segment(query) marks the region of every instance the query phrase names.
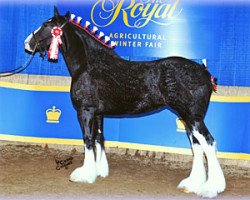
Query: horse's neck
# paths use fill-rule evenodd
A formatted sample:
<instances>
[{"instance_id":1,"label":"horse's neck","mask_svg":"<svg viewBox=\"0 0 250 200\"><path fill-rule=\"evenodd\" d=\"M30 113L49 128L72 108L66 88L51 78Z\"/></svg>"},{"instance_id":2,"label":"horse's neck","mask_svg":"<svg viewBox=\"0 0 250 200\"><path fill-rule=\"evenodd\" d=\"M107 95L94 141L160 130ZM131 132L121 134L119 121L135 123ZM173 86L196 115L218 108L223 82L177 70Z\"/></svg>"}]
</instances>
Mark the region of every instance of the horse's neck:
<instances>
[{"instance_id":1,"label":"horse's neck","mask_svg":"<svg viewBox=\"0 0 250 200\"><path fill-rule=\"evenodd\" d=\"M69 71L72 78L89 69L87 67L95 67L94 63L98 61L99 64L98 67L107 66L99 63L102 62L106 64L115 59L121 59L116 53L111 50L107 49L108 48L101 45L103 44L99 44L86 33L76 29L73 24L69 24L69 25L65 27L63 44L65 48L62 48L63 53L65 61L67 65Z\"/></svg>"},{"instance_id":2,"label":"horse's neck","mask_svg":"<svg viewBox=\"0 0 250 200\"><path fill-rule=\"evenodd\" d=\"M84 46L83 42L80 38L75 32L73 28L69 25L70 26L65 26L63 41L62 53L68 69L70 74L72 78L76 76L82 71L86 70L87 64L87 57L86 52L87 52Z\"/></svg>"}]
</instances>

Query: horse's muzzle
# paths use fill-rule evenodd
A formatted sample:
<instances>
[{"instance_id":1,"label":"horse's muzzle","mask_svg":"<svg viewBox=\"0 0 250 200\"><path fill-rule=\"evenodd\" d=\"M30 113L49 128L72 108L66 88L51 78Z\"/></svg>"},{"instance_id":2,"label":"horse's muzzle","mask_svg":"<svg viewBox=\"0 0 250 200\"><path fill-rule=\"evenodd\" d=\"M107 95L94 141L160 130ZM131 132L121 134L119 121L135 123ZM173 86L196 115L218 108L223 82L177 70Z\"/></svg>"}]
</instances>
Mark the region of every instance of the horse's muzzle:
<instances>
[{"instance_id":1,"label":"horse's muzzle","mask_svg":"<svg viewBox=\"0 0 250 200\"><path fill-rule=\"evenodd\" d=\"M32 53L35 51L33 50L32 50L29 44L30 43L24 43L25 49L27 52Z\"/></svg>"}]
</instances>

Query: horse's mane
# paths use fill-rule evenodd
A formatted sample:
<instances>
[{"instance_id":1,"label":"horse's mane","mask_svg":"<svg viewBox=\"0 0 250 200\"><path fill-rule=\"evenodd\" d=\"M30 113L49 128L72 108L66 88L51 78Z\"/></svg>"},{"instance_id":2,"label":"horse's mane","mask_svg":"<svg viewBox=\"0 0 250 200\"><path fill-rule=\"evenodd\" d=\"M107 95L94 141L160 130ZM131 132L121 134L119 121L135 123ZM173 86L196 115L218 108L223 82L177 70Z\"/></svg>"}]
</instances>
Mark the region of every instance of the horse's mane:
<instances>
[{"instance_id":1,"label":"horse's mane","mask_svg":"<svg viewBox=\"0 0 250 200\"><path fill-rule=\"evenodd\" d=\"M82 27L82 26L78 24L71 21L70 23L74 30L78 32L77 33L83 37L88 46L88 50L97 52L109 54L111 56L118 58L120 58L120 56L114 51L112 47L111 47L107 44L101 39L97 38L96 34L92 34L89 28Z\"/></svg>"}]
</instances>

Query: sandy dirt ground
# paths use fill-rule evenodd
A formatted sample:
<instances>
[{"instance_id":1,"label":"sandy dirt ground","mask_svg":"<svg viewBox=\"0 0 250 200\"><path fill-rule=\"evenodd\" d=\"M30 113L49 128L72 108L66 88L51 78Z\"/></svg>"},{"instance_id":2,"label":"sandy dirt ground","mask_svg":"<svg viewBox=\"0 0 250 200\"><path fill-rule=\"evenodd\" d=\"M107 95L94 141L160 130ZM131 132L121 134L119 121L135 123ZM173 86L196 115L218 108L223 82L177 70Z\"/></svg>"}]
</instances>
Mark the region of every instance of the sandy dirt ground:
<instances>
[{"instance_id":1,"label":"sandy dirt ground","mask_svg":"<svg viewBox=\"0 0 250 200\"><path fill-rule=\"evenodd\" d=\"M176 187L181 180L190 174L191 163L172 162L168 161L161 163L156 163L153 159L141 156L120 155L109 153L108 157L110 168L110 175L106 178L98 178L95 184L90 184L74 183L69 181L69 175L75 168L81 166L83 161L83 154L76 151L66 151L47 148L37 145L18 145L4 145L0 146L0 199L96 199L169 199L201 199L193 194L187 194L179 191ZM225 192L219 195L218 199L250 199L250 172L246 170L244 171L240 170L237 172L229 170L224 166L223 168L225 172L227 183L227 188ZM56 160L63 160L68 164L67 169L61 165L57 165Z\"/></svg>"}]
</instances>

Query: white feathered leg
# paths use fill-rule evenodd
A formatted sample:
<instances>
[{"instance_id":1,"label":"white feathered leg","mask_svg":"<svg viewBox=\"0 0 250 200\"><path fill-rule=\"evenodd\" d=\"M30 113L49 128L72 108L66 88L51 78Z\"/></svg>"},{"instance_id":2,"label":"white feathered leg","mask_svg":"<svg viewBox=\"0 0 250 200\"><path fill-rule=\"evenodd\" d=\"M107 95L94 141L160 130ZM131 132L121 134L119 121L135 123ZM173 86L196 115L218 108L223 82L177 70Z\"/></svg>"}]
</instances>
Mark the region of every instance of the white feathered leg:
<instances>
[{"instance_id":1,"label":"white feathered leg","mask_svg":"<svg viewBox=\"0 0 250 200\"><path fill-rule=\"evenodd\" d=\"M189 193L194 192L192 193L197 193L202 185L205 183L206 179L206 172L203 159L203 150L199 144L193 144L192 146L194 158L193 161L192 169L190 175L186 179L182 180L178 186L178 188L183 190L184 192Z\"/></svg>"},{"instance_id":2,"label":"white feathered leg","mask_svg":"<svg viewBox=\"0 0 250 200\"><path fill-rule=\"evenodd\" d=\"M225 190L226 184L223 172L216 156L215 143L211 145L209 145L202 134L201 134L196 130L194 130L193 134L199 142L201 145L206 155L208 164L208 179L201 187L197 193L200 196L209 198L213 198L217 196L217 195Z\"/></svg>"},{"instance_id":3,"label":"white feathered leg","mask_svg":"<svg viewBox=\"0 0 250 200\"><path fill-rule=\"evenodd\" d=\"M97 175L103 177L107 177L109 174L109 168L107 159L105 151L98 142L97 144L96 142L96 163Z\"/></svg>"},{"instance_id":4,"label":"white feathered leg","mask_svg":"<svg viewBox=\"0 0 250 200\"><path fill-rule=\"evenodd\" d=\"M93 148L92 150L88 150L85 146L85 158L83 166L76 169L71 173L70 178L71 181L76 182L94 183L97 177L97 173L95 160Z\"/></svg>"}]
</instances>

